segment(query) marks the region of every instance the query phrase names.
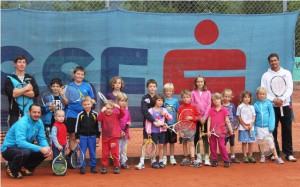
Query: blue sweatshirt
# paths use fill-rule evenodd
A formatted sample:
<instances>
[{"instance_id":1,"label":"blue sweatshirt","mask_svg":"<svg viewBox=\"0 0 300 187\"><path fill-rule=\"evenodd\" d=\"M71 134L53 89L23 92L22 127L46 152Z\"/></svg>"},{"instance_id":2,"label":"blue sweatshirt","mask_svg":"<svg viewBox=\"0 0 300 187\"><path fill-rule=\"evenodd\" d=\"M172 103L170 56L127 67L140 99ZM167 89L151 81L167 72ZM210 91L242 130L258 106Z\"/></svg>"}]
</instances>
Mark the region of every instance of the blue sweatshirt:
<instances>
[{"instance_id":1,"label":"blue sweatshirt","mask_svg":"<svg viewBox=\"0 0 300 187\"><path fill-rule=\"evenodd\" d=\"M270 132L274 131L275 125L275 115L274 110L272 104L270 100L265 100L259 101L259 100L255 102L254 106L256 114L256 119L254 125L256 127L260 127L263 128L268 127ZM256 128L255 129L256 132Z\"/></svg>"},{"instance_id":2,"label":"blue sweatshirt","mask_svg":"<svg viewBox=\"0 0 300 187\"><path fill-rule=\"evenodd\" d=\"M44 126L41 119L37 120L36 122L31 119L29 115L25 115L27 116L24 116L15 123L8 131L5 138L1 148L1 152L4 152L7 148L8 147L13 147L25 149L28 149L34 152L39 152L42 147L44 147L49 146L45 136ZM35 138L39 144L39 145L32 144Z\"/></svg>"}]
</instances>

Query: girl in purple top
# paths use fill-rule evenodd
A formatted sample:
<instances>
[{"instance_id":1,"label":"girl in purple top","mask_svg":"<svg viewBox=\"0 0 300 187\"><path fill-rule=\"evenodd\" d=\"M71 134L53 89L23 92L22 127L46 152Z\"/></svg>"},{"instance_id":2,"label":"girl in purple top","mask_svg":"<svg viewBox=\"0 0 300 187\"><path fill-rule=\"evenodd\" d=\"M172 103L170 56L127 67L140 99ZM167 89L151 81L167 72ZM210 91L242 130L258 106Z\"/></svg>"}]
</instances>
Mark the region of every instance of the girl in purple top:
<instances>
[{"instance_id":1,"label":"girl in purple top","mask_svg":"<svg viewBox=\"0 0 300 187\"><path fill-rule=\"evenodd\" d=\"M129 132L129 128L131 125L131 119L130 114L128 108L128 99L126 95L126 94L121 92L117 95L116 100L117 104L122 108L124 113L124 117L120 119L119 118L119 122L121 133L120 131L119 146L120 162L121 168L126 169L130 169L130 165L129 167L126 163L127 159L128 161L127 154L127 148L128 140L130 139Z\"/></svg>"},{"instance_id":2,"label":"girl in purple top","mask_svg":"<svg viewBox=\"0 0 300 187\"><path fill-rule=\"evenodd\" d=\"M123 92L121 92L124 87L124 82L121 77L118 76L114 77L110 80L110 87L112 90L113 91L107 94L107 98L108 100L112 100L115 101L117 97L118 94Z\"/></svg>"},{"instance_id":3,"label":"girl in purple top","mask_svg":"<svg viewBox=\"0 0 300 187\"><path fill-rule=\"evenodd\" d=\"M201 116L201 120L197 122L196 134L195 135L194 141L194 145L196 145L200 138L199 137L199 128L201 128L202 134L207 132L207 123L208 113L211 107L211 93L207 88L206 81L204 77L200 75L199 75L195 78L194 83L194 89L191 93L191 102L194 106L195 105ZM203 143L205 155L205 166L210 166L209 155L209 145L207 136L202 136ZM198 162L202 162L202 158L198 156L197 159Z\"/></svg>"}]
</instances>

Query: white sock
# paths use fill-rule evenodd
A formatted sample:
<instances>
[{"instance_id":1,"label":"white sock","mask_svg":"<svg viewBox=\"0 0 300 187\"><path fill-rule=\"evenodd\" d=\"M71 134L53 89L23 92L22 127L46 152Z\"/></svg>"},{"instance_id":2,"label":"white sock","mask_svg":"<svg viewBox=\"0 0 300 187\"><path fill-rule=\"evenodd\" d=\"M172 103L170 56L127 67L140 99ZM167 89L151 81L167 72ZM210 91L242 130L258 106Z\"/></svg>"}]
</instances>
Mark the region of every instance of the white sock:
<instances>
[{"instance_id":1,"label":"white sock","mask_svg":"<svg viewBox=\"0 0 300 187\"><path fill-rule=\"evenodd\" d=\"M231 159L235 158L235 155L231 155Z\"/></svg>"},{"instance_id":2,"label":"white sock","mask_svg":"<svg viewBox=\"0 0 300 187\"><path fill-rule=\"evenodd\" d=\"M140 159L140 163L144 164L144 158L141 157Z\"/></svg>"}]
</instances>

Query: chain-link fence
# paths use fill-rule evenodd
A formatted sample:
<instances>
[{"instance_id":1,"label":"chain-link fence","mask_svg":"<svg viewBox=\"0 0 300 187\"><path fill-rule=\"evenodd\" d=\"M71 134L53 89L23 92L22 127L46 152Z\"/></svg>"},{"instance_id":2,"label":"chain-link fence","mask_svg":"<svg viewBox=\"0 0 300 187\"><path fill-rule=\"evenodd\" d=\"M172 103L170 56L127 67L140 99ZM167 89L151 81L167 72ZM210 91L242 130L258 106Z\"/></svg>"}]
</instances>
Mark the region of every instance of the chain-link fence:
<instances>
[{"instance_id":1,"label":"chain-link fence","mask_svg":"<svg viewBox=\"0 0 300 187\"><path fill-rule=\"evenodd\" d=\"M300 1L290 1L286 0L278 1L226 1L223 0L219 1L169 1L111 1L108 0L104 1L1 1L1 9L23 8L27 9L51 11L96 11L108 9L119 9L132 11L166 13L211 13L234 14L266 14L286 12L296 11L300 10ZM295 56L300 56L300 22L298 18L296 29L295 46Z\"/></svg>"},{"instance_id":2,"label":"chain-link fence","mask_svg":"<svg viewBox=\"0 0 300 187\"><path fill-rule=\"evenodd\" d=\"M286 0L280 1L210 1L111 1L108 0L104 1L1 1L1 9L9 9L20 8L36 10L51 11L97 11L111 9L118 9L132 11L164 13L211 13L234 14L266 14L299 11L300 9L300 2L296 1L290 1ZM130 129L132 139L129 144L128 151L130 157L136 156L140 153L141 137L141 129ZM296 28L295 45L295 56L300 57L300 22L299 17ZM181 146L176 146L176 154L181 153ZM5 134L1 135L3 141Z\"/></svg>"}]
</instances>

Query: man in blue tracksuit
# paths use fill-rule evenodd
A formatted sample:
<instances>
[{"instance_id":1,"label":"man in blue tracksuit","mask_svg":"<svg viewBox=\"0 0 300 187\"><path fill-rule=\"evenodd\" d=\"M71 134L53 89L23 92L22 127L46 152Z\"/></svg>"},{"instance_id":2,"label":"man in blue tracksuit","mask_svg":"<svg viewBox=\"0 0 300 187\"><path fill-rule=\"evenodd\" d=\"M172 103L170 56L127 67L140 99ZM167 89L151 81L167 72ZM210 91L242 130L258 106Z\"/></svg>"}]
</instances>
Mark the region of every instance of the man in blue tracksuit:
<instances>
[{"instance_id":1,"label":"man in blue tracksuit","mask_svg":"<svg viewBox=\"0 0 300 187\"><path fill-rule=\"evenodd\" d=\"M7 133L2 146L1 150L2 156L5 160L9 161L6 172L9 177L15 179L20 179L24 176L28 176L33 175L34 170L46 157L51 156L52 152L45 137L44 126L40 118L41 114L41 107L36 104L32 104L29 108L28 115L25 115L12 126ZM38 145L34 144L34 140L37 140Z\"/></svg>"}]
</instances>

